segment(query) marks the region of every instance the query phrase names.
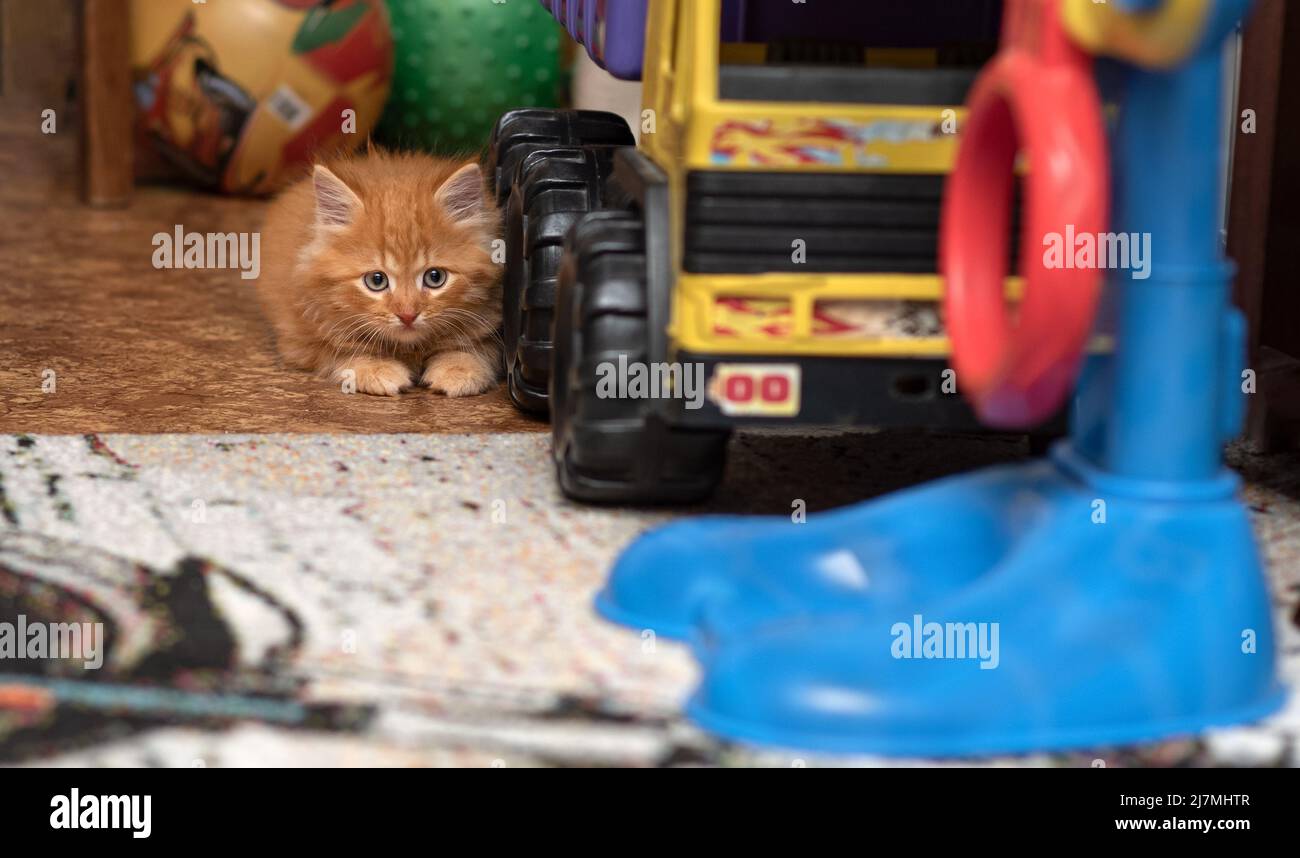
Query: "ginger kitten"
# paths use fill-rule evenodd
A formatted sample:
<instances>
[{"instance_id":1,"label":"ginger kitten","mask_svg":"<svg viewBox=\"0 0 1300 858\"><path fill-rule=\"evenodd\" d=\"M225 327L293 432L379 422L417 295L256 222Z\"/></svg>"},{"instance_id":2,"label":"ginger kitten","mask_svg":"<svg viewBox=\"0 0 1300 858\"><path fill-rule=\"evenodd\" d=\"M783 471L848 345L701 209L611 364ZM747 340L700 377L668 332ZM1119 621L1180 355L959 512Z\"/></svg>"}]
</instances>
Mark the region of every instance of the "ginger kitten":
<instances>
[{"instance_id":1,"label":"ginger kitten","mask_svg":"<svg viewBox=\"0 0 1300 858\"><path fill-rule=\"evenodd\" d=\"M356 390L375 395L396 395L417 382L449 396L477 395L493 387L500 377L501 354L498 330L501 320L500 269L490 257L500 226L499 212L488 196L478 164L372 150L369 154L316 165L313 174L285 190L271 205L261 234L265 260L258 283L259 299L275 330L280 353L288 364L342 382L353 379Z\"/></svg>"}]
</instances>

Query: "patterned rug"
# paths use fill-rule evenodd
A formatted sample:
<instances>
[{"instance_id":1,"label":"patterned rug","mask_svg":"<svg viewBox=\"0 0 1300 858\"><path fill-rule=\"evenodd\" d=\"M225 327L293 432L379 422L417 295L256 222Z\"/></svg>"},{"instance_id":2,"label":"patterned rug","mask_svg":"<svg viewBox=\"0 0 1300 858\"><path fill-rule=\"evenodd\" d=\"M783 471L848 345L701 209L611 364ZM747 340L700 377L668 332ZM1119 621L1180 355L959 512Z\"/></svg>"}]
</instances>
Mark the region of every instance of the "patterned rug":
<instances>
[{"instance_id":1,"label":"patterned rug","mask_svg":"<svg viewBox=\"0 0 1300 858\"><path fill-rule=\"evenodd\" d=\"M236 765L846 765L882 760L815 759L719 743L679 720L678 708L695 680L694 664L682 647L609 626L589 606L615 554L638 533L677 514L719 511L788 514L796 498L815 512L955 471L1024 457L1023 443L1016 439L889 434L741 435L732 445L727 484L709 507L671 512L593 509L566 503L555 489L545 435L403 436L0 436L0 621L102 622L107 654L101 670L33 661L0 661L0 763L37 765L231 766ZM1273 578L1288 683L1300 680L1300 471L1293 457L1257 458L1234 450L1233 462L1251 480L1247 494ZM1300 765L1300 708L1294 696L1288 710L1265 724L1137 748L987 761L999 765Z\"/></svg>"}]
</instances>

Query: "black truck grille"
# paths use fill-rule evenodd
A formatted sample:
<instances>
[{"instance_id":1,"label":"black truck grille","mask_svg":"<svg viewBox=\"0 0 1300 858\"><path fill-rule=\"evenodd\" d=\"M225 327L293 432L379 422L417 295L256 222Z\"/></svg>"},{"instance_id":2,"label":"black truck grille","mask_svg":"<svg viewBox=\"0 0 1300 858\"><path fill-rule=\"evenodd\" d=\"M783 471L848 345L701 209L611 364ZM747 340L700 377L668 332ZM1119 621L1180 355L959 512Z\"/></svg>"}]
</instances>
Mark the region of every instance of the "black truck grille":
<instances>
[{"instance_id":1,"label":"black truck grille","mask_svg":"<svg viewBox=\"0 0 1300 858\"><path fill-rule=\"evenodd\" d=\"M686 272L751 274L773 272L934 274L937 270L938 238L944 176L915 174L793 174L742 172L695 172L688 176L684 265Z\"/></svg>"}]
</instances>

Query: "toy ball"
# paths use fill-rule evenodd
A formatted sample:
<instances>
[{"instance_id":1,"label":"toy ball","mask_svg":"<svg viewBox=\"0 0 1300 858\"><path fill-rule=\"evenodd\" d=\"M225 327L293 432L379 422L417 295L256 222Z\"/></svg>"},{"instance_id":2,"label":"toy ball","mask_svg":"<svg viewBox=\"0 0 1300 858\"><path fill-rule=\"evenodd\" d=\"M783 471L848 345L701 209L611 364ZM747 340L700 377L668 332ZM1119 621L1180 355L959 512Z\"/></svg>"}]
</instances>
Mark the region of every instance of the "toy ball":
<instances>
[{"instance_id":1,"label":"toy ball","mask_svg":"<svg viewBox=\"0 0 1300 858\"><path fill-rule=\"evenodd\" d=\"M413 147L446 154L474 152L485 147L499 115L517 107L558 107L564 85L561 64L562 30L537 0L516 0L500 3L489 0L388 0L396 52L392 95L375 136L383 142L404 148Z\"/></svg>"},{"instance_id":2,"label":"toy ball","mask_svg":"<svg viewBox=\"0 0 1300 858\"><path fill-rule=\"evenodd\" d=\"M393 61L392 37L383 0L176 0L133 0L130 7L134 87L140 133L159 154L205 186L230 193L268 193L319 150L351 149L366 138L379 116L388 95Z\"/></svg>"}]
</instances>

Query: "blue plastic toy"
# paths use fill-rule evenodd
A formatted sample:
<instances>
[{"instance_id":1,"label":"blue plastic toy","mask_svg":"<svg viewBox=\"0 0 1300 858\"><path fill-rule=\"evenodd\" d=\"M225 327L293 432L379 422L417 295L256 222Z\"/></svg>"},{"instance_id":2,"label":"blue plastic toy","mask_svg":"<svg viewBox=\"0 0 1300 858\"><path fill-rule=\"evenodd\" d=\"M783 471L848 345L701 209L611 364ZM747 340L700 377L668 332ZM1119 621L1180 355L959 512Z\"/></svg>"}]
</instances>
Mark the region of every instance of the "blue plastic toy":
<instances>
[{"instance_id":1,"label":"blue plastic toy","mask_svg":"<svg viewBox=\"0 0 1300 858\"><path fill-rule=\"evenodd\" d=\"M1228 301L1233 268L1218 251L1222 43L1251 5L1250 0L1116 0L1093 27L1070 30L1088 52L1104 55L1121 112L1111 135L1111 230L1152 236L1150 277L1109 271L1098 332L1114 336L1114 352L1088 360L1076 387L1072 435L1045 460L962 475L807 520L714 518L678 522L643 536L620 556L596 605L611 621L691 641L705 674L687 709L694 722L731 739L811 750L898 755L973 755L1123 744L1258 719L1281 706L1268 592L1237 478L1222 465L1222 444L1240 429L1243 323ZM1182 47L1130 26L1156 15L1185 23ZM1090 12L1070 0L1019 0L1067 5L1076 25Z\"/></svg>"}]
</instances>

